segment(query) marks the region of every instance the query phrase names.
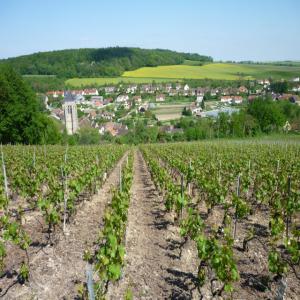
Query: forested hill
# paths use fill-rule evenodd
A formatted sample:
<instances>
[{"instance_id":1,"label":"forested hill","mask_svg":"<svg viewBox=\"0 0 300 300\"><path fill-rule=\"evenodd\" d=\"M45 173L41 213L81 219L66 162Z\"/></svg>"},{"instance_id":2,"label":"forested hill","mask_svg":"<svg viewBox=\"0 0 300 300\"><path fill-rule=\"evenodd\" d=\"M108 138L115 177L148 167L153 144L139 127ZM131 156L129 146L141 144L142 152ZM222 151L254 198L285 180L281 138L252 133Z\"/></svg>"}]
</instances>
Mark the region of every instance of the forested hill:
<instances>
[{"instance_id":1,"label":"forested hill","mask_svg":"<svg viewBox=\"0 0 300 300\"><path fill-rule=\"evenodd\" d=\"M40 75L55 75L66 78L77 77L117 76L120 76L124 71L133 70L141 67L148 66L168 65L181 64L185 60L190 60L202 62L212 61L211 57L197 54L183 53L168 50L156 49L152 50L136 48L114 47L115 48L83 49L72 49L47 52L43 52L12 58L0 60L0 63L8 63L17 71L21 74Z\"/></svg>"}]
</instances>

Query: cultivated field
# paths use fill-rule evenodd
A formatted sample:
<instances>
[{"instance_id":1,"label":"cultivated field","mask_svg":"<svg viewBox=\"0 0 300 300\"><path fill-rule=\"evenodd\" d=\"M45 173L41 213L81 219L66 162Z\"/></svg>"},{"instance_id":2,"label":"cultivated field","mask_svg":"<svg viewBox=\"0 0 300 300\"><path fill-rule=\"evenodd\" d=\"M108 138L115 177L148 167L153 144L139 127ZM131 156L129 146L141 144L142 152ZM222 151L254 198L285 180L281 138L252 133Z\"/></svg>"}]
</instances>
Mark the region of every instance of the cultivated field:
<instances>
[{"instance_id":1,"label":"cultivated field","mask_svg":"<svg viewBox=\"0 0 300 300\"><path fill-rule=\"evenodd\" d=\"M163 82L165 82L180 81L180 80L172 78L143 78L117 77L100 77L96 78L74 78L66 80L65 84L72 86L72 87L91 86L99 86L112 84L127 83L137 83L135 84L151 83L154 81L158 83Z\"/></svg>"},{"instance_id":2,"label":"cultivated field","mask_svg":"<svg viewBox=\"0 0 300 300\"><path fill-rule=\"evenodd\" d=\"M300 146L299 139L271 141L218 141L143 145L136 147L110 145L94 146L8 146L1 147L0 202L0 298L5 299L100 299L212 299L216 300L231 299L297 299L300 294L300 197L299 193L300 177Z\"/></svg>"},{"instance_id":3,"label":"cultivated field","mask_svg":"<svg viewBox=\"0 0 300 300\"><path fill-rule=\"evenodd\" d=\"M161 104L154 109L153 110L153 114L154 112L156 116L159 121L167 121L171 120L178 119L181 117L183 108L187 105L185 104Z\"/></svg>"},{"instance_id":4,"label":"cultivated field","mask_svg":"<svg viewBox=\"0 0 300 300\"><path fill-rule=\"evenodd\" d=\"M137 70L125 72L122 77L142 77L183 79L203 79L207 78L210 79L227 80L248 79L258 79L269 78L280 79L282 78L289 79L300 75L300 67L298 66L289 67L285 66L263 65L243 64L213 63L211 64L207 64L203 66L176 65L170 66L148 67L141 68Z\"/></svg>"}]
</instances>

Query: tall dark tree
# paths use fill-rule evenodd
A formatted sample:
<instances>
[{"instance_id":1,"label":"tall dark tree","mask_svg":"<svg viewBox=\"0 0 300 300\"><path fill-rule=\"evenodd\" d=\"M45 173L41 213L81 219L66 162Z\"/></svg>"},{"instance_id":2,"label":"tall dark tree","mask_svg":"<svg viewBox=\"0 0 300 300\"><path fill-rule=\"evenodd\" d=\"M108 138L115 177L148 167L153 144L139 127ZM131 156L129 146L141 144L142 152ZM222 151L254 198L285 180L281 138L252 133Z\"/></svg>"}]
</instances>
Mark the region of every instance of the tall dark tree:
<instances>
[{"instance_id":1,"label":"tall dark tree","mask_svg":"<svg viewBox=\"0 0 300 300\"><path fill-rule=\"evenodd\" d=\"M24 81L21 76L16 73L10 66L1 66L0 71L0 141L3 143L22 143L29 144L52 143L59 143L60 135L57 127L49 117L41 112L41 105L36 96Z\"/></svg>"}]
</instances>

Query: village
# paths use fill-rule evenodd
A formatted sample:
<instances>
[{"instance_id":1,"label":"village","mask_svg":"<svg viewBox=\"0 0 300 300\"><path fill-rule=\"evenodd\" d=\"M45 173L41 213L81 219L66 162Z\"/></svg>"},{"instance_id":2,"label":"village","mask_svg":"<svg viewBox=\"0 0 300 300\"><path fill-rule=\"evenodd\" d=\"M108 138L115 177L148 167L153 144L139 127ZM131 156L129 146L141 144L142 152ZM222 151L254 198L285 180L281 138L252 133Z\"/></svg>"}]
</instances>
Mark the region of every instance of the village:
<instances>
[{"instance_id":1,"label":"village","mask_svg":"<svg viewBox=\"0 0 300 300\"><path fill-rule=\"evenodd\" d=\"M299 104L300 80L298 76L290 81L290 90L286 93L277 93L271 89L271 83L269 79L250 81L247 86L241 85L237 87L220 87L216 88L204 87L193 87L183 82L159 84L122 84L106 86L98 88L91 88L71 90L66 91L62 90L48 91L45 98L45 104L52 117L67 125L67 107L73 107L73 114L71 118L74 124L66 127L68 134L75 134L79 128L86 127L96 128L101 136L107 133L113 136L125 135L128 131L125 121L137 118L148 119L147 126L159 125L161 129L170 132L173 127L169 125L171 120L178 119L183 115L191 116L196 118L215 117L222 112L230 114L239 110L239 108L259 97L269 96L275 101L288 101ZM176 113L172 113L176 107Z\"/></svg>"}]
</instances>

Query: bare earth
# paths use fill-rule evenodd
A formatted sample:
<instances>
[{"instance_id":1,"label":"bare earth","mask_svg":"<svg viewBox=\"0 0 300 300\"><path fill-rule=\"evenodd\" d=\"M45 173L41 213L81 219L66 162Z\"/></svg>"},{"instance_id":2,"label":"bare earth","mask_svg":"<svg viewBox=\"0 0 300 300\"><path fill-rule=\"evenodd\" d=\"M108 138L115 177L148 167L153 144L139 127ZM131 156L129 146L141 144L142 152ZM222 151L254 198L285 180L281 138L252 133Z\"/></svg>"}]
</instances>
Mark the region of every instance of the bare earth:
<instances>
[{"instance_id":1,"label":"bare earth","mask_svg":"<svg viewBox=\"0 0 300 300\"><path fill-rule=\"evenodd\" d=\"M126 257L124 274L122 279L117 283L110 285L107 299L123 299L127 289L130 289L133 293L134 299L200 299L195 295L195 271L197 268L195 263L194 251L182 249L182 254L180 258L180 246L182 243L177 227L173 226L172 218L166 214L162 197L157 192L141 153L135 153L134 168L134 177L131 191L132 195L128 218L128 223L126 237Z\"/></svg>"},{"instance_id":2,"label":"bare earth","mask_svg":"<svg viewBox=\"0 0 300 300\"><path fill-rule=\"evenodd\" d=\"M28 284L22 286L17 284L10 288L6 294L2 299L18 299L22 300L33 299L46 300L59 299L74 299L77 294L77 284L86 281L86 264L82 258L84 250L91 248L97 239L97 235L102 224L102 218L105 206L111 198L110 190L112 186L117 184L119 180L119 166L124 157L118 164L109 176L107 180L103 185L99 193L94 196L91 201L85 202L77 213L74 222L68 226L68 234L64 237L62 233L59 238L59 242L53 247L49 246L45 247L34 256L30 258L30 279Z\"/></svg>"}]
</instances>

